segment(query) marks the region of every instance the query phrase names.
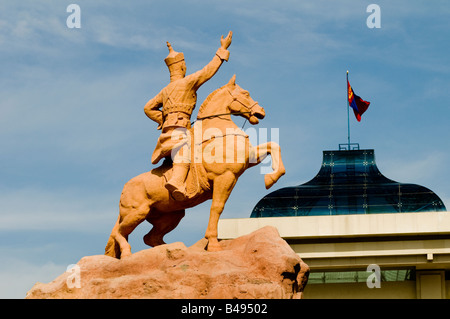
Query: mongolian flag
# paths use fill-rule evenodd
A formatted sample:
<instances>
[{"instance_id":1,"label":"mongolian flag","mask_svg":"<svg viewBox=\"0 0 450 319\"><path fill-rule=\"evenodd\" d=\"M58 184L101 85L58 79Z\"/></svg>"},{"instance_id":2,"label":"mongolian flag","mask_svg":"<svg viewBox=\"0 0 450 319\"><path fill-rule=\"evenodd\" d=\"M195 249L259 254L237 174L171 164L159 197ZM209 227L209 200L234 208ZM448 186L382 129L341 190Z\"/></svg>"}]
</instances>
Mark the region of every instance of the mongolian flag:
<instances>
[{"instance_id":1,"label":"mongolian flag","mask_svg":"<svg viewBox=\"0 0 450 319\"><path fill-rule=\"evenodd\" d=\"M352 107L354 113L357 120L361 122L361 117L363 113L367 110L371 102L365 101L355 94L347 78L348 94L348 99L349 107Z\"/></svg>"}]
</instances>

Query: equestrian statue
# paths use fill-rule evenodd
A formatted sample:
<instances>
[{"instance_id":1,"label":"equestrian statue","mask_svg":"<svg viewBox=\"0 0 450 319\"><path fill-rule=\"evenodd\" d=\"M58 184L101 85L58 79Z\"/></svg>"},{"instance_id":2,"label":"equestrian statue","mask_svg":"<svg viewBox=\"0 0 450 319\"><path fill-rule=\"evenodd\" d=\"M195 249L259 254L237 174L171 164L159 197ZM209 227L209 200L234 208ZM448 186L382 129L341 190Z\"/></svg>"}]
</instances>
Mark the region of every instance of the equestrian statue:
<instances>
[{"instance_id":1,"label":"equestrian statue","mask_svg":"<svg viewBox=\"0 0 450 319\"><path fill-rule=\"evenodd\" d=\"M151 159L152 165L164 160L160 166L133 178L125 184L120 198L118 219L113 228L105 249L105 255L121 258L131 255L131 248L127 238L139 224L146 220L154 226L144 237L144 242L152 247L164 244L163 236L173 230L185 215L185 210L211 199L210 215L205 237L208 241L206 251L221 251L218 239L218 221L226 203L239 177L245 170L262 162L267 156L271 155L273 172L266 174L264 178L266 189L270 188L285 172L279 145L273 142L252 146L249 141L249 136L232 121L231 115L245 117L253 126L265 117L265 111L246 91L236 84L236 75L232 77L228 83L211 93L200 106L195 123L192 125L190 120L197 101L197 90L217 72L224 60L228 62L229 54L228 48L232 40L231 30L225 38L221 37L221 45L212 59L203 69L186 76L186 66L183 53L176 52L168 41L169 54L165 60L170 73L170 83L145 105L144 110L146 115L158 124L158 128L161 132Z\"/></svg>"}]
</instances>

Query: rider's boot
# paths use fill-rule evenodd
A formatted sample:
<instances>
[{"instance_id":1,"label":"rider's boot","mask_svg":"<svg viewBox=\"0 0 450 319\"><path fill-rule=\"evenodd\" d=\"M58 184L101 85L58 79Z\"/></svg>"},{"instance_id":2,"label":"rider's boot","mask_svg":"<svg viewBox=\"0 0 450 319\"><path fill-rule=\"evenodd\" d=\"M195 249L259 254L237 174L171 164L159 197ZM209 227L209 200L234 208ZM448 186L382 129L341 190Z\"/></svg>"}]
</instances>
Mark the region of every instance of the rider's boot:
<instances>
[{"instance_id":1,"label":"rider's boot","mask_svg":"<svg viewBox=\"0 0 450 319\"><path fill-rule=\"evenodd\" d=\"M169 181L166 182L165 186L169 191L172 195L173 198L177 201L182 201L187 198L186 191L184 183L189 169L190 163L173 163L173 171L172 176Z\"/></svg>"}]
</instances>

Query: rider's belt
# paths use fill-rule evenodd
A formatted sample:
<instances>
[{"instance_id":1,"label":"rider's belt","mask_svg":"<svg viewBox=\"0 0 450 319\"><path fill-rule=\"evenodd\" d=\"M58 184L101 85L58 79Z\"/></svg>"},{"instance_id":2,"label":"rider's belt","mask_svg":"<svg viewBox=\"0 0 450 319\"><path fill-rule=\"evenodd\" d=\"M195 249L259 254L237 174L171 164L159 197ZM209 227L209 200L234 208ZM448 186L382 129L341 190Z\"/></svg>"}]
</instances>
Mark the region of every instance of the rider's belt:
<instances>
[{"instance_id":1,"label":"rider's belt","mask_svg":"<svg viewBox=\"0 0 450 319\"><path fill-rule=\"evenodd\" d=\"M194 108L195 108L195 104L186 104L179 103L179 104L164 105L162 112L163 112L163 117L166 117L168 114L178 112L176 113L181 112L186 114L190 117Z\"/></svg>"},{"instance_id":2,"label":"rider's belt","mask_svg":"<svg viewBox=\"0 0 450 319\"><path fill-rule=\"evenodd\" d=\"M189 128L190 126L190 115L187 114L183 112L171 112L164 117L164 123L163 127L165 128L174 127L182 127Z\"/></svg>"}]
</instances>

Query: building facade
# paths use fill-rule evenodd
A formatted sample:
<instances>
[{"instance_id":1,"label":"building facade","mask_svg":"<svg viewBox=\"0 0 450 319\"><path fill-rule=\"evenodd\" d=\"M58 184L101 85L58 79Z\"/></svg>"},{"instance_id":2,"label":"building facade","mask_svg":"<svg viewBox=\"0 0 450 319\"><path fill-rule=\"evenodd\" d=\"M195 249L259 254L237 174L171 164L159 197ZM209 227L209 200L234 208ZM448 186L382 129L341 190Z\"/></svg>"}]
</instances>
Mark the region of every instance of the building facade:
<instances>
[{"instance_id":1,"label":"building facade","mask_svg":"<svg viewBox=\"0 0 450 319\"><path fill-rule=\"evenodd\" d=\"M301 185L279 189L262 198L256 205L249 218L219 220L219 238L224 239L236 238L268 225L276 227L280 234L310 267L311 271L304 298L389 298L410 299L441 298L450 299L450 216L440 198L428 188L418 185L395 182L383 176L376 166L374 150L342 150L324 151L323 162L318 174L310 181Z\"/></svg>"}]
</instances>

